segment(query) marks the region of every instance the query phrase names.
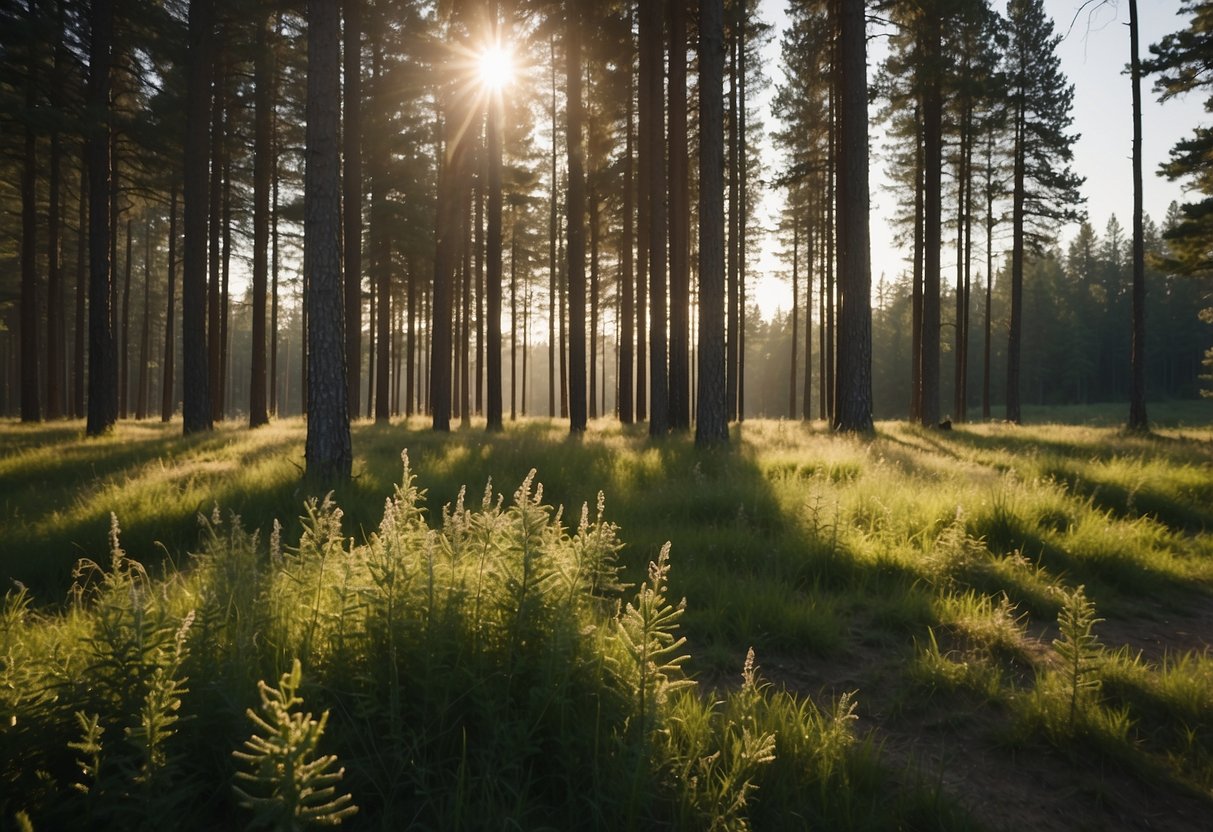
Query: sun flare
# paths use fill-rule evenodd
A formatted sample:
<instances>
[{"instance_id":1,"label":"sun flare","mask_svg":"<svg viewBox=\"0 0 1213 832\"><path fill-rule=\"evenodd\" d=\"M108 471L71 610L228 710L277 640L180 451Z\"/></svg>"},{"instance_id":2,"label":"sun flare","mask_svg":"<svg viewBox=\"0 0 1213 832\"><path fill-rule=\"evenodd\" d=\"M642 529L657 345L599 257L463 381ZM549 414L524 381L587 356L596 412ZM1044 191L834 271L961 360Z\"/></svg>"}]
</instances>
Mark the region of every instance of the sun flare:
<instances>
[{"instance_id":1,"label":"sun flare","mask_svg":"<svg viewBox=\"0 0 1213 832\"><path fill-rule=\"evenodd\" d=\"M499 44L488 46L480 55L478 61L478 67L480 82L484 87L498 91L512 83L514 76L514 61L511 51Z\"/></svg>"}]
</instances>

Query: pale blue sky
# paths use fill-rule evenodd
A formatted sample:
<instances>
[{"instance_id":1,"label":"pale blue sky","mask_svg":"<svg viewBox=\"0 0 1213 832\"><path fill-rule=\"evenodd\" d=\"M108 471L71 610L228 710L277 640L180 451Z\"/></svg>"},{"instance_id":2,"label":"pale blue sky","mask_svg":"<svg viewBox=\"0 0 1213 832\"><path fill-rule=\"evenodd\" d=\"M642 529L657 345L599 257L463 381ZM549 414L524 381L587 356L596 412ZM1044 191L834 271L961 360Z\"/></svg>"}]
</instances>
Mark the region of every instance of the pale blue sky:
<instances>
[{"instance_id":1,"label":"pale blue sky","mask_svg":"<svg viewBox=\"0 0 1213 832\"><path fill-rule=\"evenodd\" d=\"M1075 147L1074 169L1087 179L1083 187L1089 219L1100 232L1113 212L1128 230L1132 211L1131 144L1131 91L1128 76L1121 73L1129 58L1127 0L1110 0L1091 15L1084 11L1070 31L1070 25L1082 0L1044 0L1058 33L1070 32L1059 48L1063 70L1075 86L1074 130L1082 135ZM1157 175L1158 167L1175 141L1189 133L1196 124L1213 120L1203 109L1203 96L1198 94L1159 105L1150 80L1143 84L1143 148L1146 213L1161 222L1170 201L1183 199L1182 187ZM874 289L883 271L891 281L904 267L905 253L894 247L887 220L893 196L884 190L883 160L874 158L872 174L872 260ZM767 316L777 308L790 306L790 288L771 274L785 267L776 254L776 242L771 238L754 268L755 295ZM1188 20L1178 15L1179 0L1142 0L1138 4L1141 17L1141 54L1148 55L1148 46L1170 32L1183 28ZM786 23L787 0L762 0L762 16L781 30ZM779 80L778 33L764 53L768 75ZM882 59L883 39L870 39L870 66ZM762 208L772 213L782 200L782 194L770 193ZM874 125L874 151L879 153L884 141L878 125ZM780 164L773 150L765 149L768 164ZM1063 244L1073 235L1074 226L1060 231ZM984 251L974 269L984 272ZM1005 0L994 0L997 8L1005 10ZM945 279L952 277L953 269L945 271Z\"/></svg>"}]
</instances>

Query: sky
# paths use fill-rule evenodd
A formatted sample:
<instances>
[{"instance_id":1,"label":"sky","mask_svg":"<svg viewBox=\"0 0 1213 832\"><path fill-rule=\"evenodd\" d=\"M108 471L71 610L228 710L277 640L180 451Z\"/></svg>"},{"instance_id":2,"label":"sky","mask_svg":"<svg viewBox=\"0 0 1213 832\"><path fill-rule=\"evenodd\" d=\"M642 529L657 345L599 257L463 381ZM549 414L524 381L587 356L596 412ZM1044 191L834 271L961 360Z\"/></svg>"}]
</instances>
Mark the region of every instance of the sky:
<instances>
[{"instance_id":1,"label":"sky","mask_svg":"<svg viewBox=\"0 0 1213 832\"><path fill-rule=\"evenodd\" d=\"M1084 11L1075 18L1082 0L1044 0L1047 13L1053 18L1056 33L1066 35L1059 47L1062 70L1075 86L1072 130L1081 134L1075 146L1074 170L1086 179L1082 189L1090 222L1101 233L1110 215L1115 214L1126 231L1132 226L1131 88L1128 75L1122 73L1129 59L1128 0L1110 0L1091 13ZM1171 201L1184 199L1182 184L1170 182L1157 174L1159 164L1167 159L1170 148L1198 124L1213 120L1203 109L1203 95L1197 94L1159 104L1150 79L1143 79L1143 160L1145 213L1160 223ZM885 141L879 125L872 124L871 222L873 291L883 273L890 282L906 268L905 253L894 245L888 219L892 215L893 197L887 190L881 151ZM767 317L790 306L791 295L774 235L767 235L760 258L753 265L751 293ZM1186 27L1188 19L1177 14L1179 0L1147 0L1139 3L1142 55L1165 35ZM784 12L790 0L761 0L761 18L774 24L777 32L761 53L772 84L757 104L770 126L769 105L775 84L780 82L779 38L788 21ZM783 197L778 191L766 191L759 210L764 227L772 227ZM884 39L869 38L869 71L883 58ZM783 166L777 152L767 143L760 149L770 172ZM1078 225L1063 227L1058 235L1063 246L1073 237ZM995 8L1005 13L1005 0L994 0Z\"/></svg>"}]
</instances>

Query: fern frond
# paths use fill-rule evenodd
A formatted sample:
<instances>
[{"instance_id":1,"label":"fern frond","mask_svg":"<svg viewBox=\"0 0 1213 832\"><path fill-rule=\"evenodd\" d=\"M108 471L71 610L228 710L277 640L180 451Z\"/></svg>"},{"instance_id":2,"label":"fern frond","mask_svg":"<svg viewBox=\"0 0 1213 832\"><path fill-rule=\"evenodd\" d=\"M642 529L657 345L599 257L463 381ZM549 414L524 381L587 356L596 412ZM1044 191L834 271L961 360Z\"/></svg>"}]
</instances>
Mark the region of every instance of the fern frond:
<instances>
[{"instance_id":1,"label":"fern frond","mask_svg":"<svg viewBox=\"0 0 1213 832\"><path fill-rule=\"evenodd\" d=\"M302 682L301 663L295 658L291 670L282 676L277 689L259 681L260 714L250 708L247 713L255 731L244 743L244 750L233 751L233 757L244 766L235 775L240 784L232 784L240 805L255 812L252 825L279 830L297 830L309 825L334 826L358 811L349 793L337 795L337 786L344 774L344 768L335 768L336 755L316 756L319 742L327 724L328 710L318 718L296 711L304 702L297 692Z\"/></svg>"}]
</instances>

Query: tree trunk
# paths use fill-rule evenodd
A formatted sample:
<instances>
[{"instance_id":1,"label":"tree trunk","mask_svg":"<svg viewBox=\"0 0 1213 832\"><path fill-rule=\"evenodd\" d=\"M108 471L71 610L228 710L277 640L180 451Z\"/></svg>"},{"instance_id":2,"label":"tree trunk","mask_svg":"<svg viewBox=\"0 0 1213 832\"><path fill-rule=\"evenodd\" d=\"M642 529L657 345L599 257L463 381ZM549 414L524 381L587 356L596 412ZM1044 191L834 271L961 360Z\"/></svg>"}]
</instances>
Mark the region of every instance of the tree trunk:
<instances>
[{"instance_id":1,"label":"tree trunk","mask_svg":"<svg viewBox=\"0 0 1213 832\"><path fill-rule=\"evenodd\" d=\"M549 290L548 347L549 419L557 416L556 406L556 328L558 270L557 259L558 213L557 180L557 75L554 32L550 39L551 98L551 186L549 202ZM625 238L628 233L625 217Z\"/></svg>"},{"instance_id":2,"label":"tree trunk","mask_svg":"<svg viewBox=\"0 0 1213 832\"><path fill-rule=\"evenodd\" d=\"M993 244L994 213L993 156L994 134L992 130L987 136L985 193L987 206L986 227L986 272L984 324L983 369L982 418L989 421L991 415L991 363L992 317Z\"/></svg>"},{"instance_id":3,"label":"tree trunk","mask_svg":"<svg viewBox=\"0 0 1213 832\"><path fill-rule=\"evenodd\" d=\"M86 151L89 182L89 371L86 433L90 436L98 436L110 431L117 417L117 369L111 307L112 287L111 230L111 132L109 107L113 30L113 0L94 0L90 7L89 78L87 92L88 110L97 121L89 120Z\"/></svg>"},{"instance_id":4,"label":"tree trunk","mask_svg":"<svg viewBox=\"0 0 1213 832\"><path fill-rule=\"evenodd\" d=\"M125 231L125 257L122 296L119 378L119 415L122 420L128 418L129 389L130 385L130 355L129 351L130 333L130 296L132 272L132 220L128 214Z\"/></svg>"},{"instance_id":5,"label":"tree trunk","mask_svg":"<svg viewBox=\"0 0 1213 832\"><path fill-rule=\"evenodd\" d=\"M799 226L798 217L793 213L792 224L793 242L791 284L792 292L791 329L788 418L793 421L796 417L798 353L799 349Z\"/></svg>"},{"instance_id":6,"label":"tree trunk","mask_svg":"<svg viewBox=\"0 0 1213 832\"><path fill-rule=\"evenodd\" d=\"M868 171L869 167L865 19L864 0L841 0L839 31L840 72L839 189L839 214L837 234L839 257L839 338L835 428L844 431L872 431L870 260Z\"/></svg>"},{"instance_id":7,"label":"tree trunk","mask_svg":"<svg viewBox=\"0 0 1213 832\"><path fill-rule=\"evenodd\" d=\"M599 416L598 384L599 310L599 239L600 205L597 186L599 175L596 159L591 165L593 169L590 176L589 199L590 272L589 283L590 324L588 344L589 354L588 360L589 378L588 384L589 406L589 418L596 420Z\"/></svg>"},{"instance_id":8,"label":"tree trunk","mask_svg":"<svg viewBox=\"0 0 1213 832\"><path fill-rule=\"evenodd\" d=\"M38 105L37 67L39 59L32 35L27 54L25 103L26 117L21 185L21 213L22 217L20 307L20 409L22 422L37 422L41 420L39 388L39 339L38 334L39 312L37 270L37 222L36 213L37 191L37 138L33 121ZM35 2L28 0L28 15L33 28L36 14Z\"/></svg>"},{"instance_id":9,"label":"tree trunk","mask_svg":"<svg viewBox=\"0 0 1213 832\"><path fill-rule=\"evenodd\" d=\"M214 70L212 81L209 201L209 259L208 263L209 279L207 290L207 325L206 330L210 417L211 424L222 420L222 405L221 374L222 368L220 283L221 253L220 249L222 170L222 145L224 132L223 105L224 74L219 55L220 47L212 55ZM220 39L227 33L220 31Z\"/></svg>"},{"instance_id":10,"label":"tree trunk","mask_svg":"<svg viewBox=\"0 0 1213 832\"><path fill-rule=\"evenodd\" d=\"M389 352L391 341L391 243L388 210L388 150L384 126L381 122L370 146L371 184L370 247L372 278L379 301L377 327L378 333L374 416L376 423L388 423L391 413L391 404ZM382 42L377 38L373 52L374 72L372 89L375 103L372 111L380 117L387 113L389 96L382 66Z\"/></svg>"},{"instance_id":11,"label":"tree trunk","mask_svg":"<svg viewBox=\"0 0 1213 832\"><path fill-rule=\"evenodd\" d=\"M635 13L633 4L628 5L628 56L625 72L627 90L622 218L620 295L619 350L617 376L617 408L620 421L624 424L632 424L634 420L634 386L635 345L634 324L635 306L634 295L635 268L633 254L635 241L634 124L634 75L631 57L631 32Z\"/></svg>"},{"instance_id":12,"label":"tree trunk","mask_svg":"<svg viewBox=\"0 0 1213 832\"><path fill-rule=\"evenodd\" d=\"M805 280L805 294L804 298L805 316L804 341L805 349L802 403L802 417L804 421L812 420L811 399L812 342L812 298L814 251L814 224L811 211L807 211L809 218L806 223Z\"/></svg>"},{"instance_id":13,"label":"tree trunk","mask_svg":"<svg viewBox=\"0 0 1213 832\"><path fill-rule=\"evenodd\" d=\"M941 50L941 28L938 21L931 17L926 26L924 49L928 66L924 88L923 111L924 193L924 252L921 379L922 395L920 423L928 427L936 427L940 420L940 357L941 323L940 304L942 185L942 115L943 103L942 80L937 67Z\"/></svg>"},{"instance_id":14,"label":"tree trunk","mask_svg":"<svg viewBox=\"0 0 1213 832\"><path fill-rule=\"evenodd\" d=\"M1015 133L1013 183L1011 304L1008 342L1007 369L1006 420L1017 424L1021 421L1020 398L1020 365L1022 318L1022 291L1024 256L1024 232L1025 136L1024 114L1021 103L1015 115Z\"/></svg>"},{"instance_id":15,"label":"tree trunk","mask_svg":"<svg viewBox=\"0 0 1213 832\"><path fill-rule=\"evenodd\" d=\"M62 151L60 131L55 127L51 135L48 178L47 299L47 338L46 355L47 361L46 380L47 384L46 415L47 419L60 419L64 414L64 364L65 332L61 241L62 221L61 183ZM64 37L64 0L58 0L56 7L58 38L54 51L50 95L50 105L55 112L62 109L62 101Z\"/></svg>"},{"instance_id":16,"label":"tree trunk","mask_svg":"<svg viewBox=\"0 0 1213 832\"><path fill-rule=\"evenodd\" d=\"M741 313L739 305L740 298L738 285L740 206L740 183L738 142L739 26L741 15L735 11L730 27L730 81L728 131L729 163L729 220L727 280L727 344L726 367L726 407L729 421L735 421L738 416L737 404L738 396L738 371L740 356L740 329ZM739 2L735 0L734 5L735 10Z\"/></svg>"},{"instance_id":17,"label":"tree trunk","mask_svg":"<svg viewBox=\"0 0 1213 832\"><path fill-rule=\"evenodd\" d=\"M648 170L649 202L648 218L649 324L649 436L660 437L668 433L669 423L667 356L666 259L665 155L663 105L664 70L661 7L656 1L642 4L640 22L640 84L648 89L648 110L641 109L641 164Z\"/></svg>"},{"instance_id":18,"label":"tree trunk","mask_svg":"<svg viewBox=\"0 0 1213 832\"><path fill-rule=\"evenodd\" d=\"M229 375L231 351L230 338L231 317L230 312L230 269L232 246L231 154L227 144L227 135L230 128L230 101L225 103L224 120L224 134L222 204L222 225L220 341L219 409L218 418L223 420L230 410L230 392Z\"/></svg>"},{"instance_id":19,"label":"tree trunk","mask_svg":"<svg viewBox=\"0 0 1213 832\"><path fill-rule=\"evenodd\" d=\"M700 0L699 81L700 131L699 184L700 189L699 236L699 299L696 445L700 447L728 443L725 374L725 286L723 94L724 39L723 28L723 0Z\"/></svg>"},{"instance_id":20,"label":"tree trunk","mask_svg":"<svg viewBox=\"0 0 1213 832\"><path fill-rule=\"evenodd\" d=\"M688 169L687 90L687 4L679 0L669 0L670 47L668 88L669 108L669 128L670 280L669 420L672 430L687 430L690 426L690 355L689 311L690 307L690 208Z\"/></svg>"},{"instance_id":21,"label":"tree trunk","mask_svg":"<svg viewBox=\"0 0 1213 832\"><path fill-rule=\"evenodd\" d=\"M587 424L585 283L585 191L582 82L582 25L580 4L574 3L568 10L566 37L566 91L568 171L567 224L569 352L568 367L570 431L576 433L584 432Z\"/></svg>"},{"instance_id":22,"label":"tree trunk","mask_svg":"<svg viewBox=\"0 0 1213 832\"><path fill-rule=\"evenodd\" d=\"M279 413L278 337L279 331L279 235L278 217L279 203L279 174L278 165L279 153L276 112L278 97L278 79L276 59L270 67L270 104L269 111L271 142L270 175L271 183L270 208L270 232L271 242L270 283L269 374L269 398L268 407L269 415L277 417ZM275 49L279 41L281 18L276 20L273 42Z\"/></svg>"},{"instance_id":23,"label":"tree trunk","mask_svg":"<svg viewBox=\"0 0 1213 832\"><path fill-rule=\"evenodd\" d=\"M1146 356L1144 248L1142 165L1142 130L1139 49L1138 40L1139 34L1137 0L1129 0L1131 52L1131 74L1133 109L1133 169L1134 191L1133 245L1132 332L1129 430L1148 431L1148 421L1146 407L1146 381L1145 376Z\"/></svg>"},{"instance_id":24,"label":"tree trunk","mask_svg":"<svg viewBox=\"0 0 1213 832\"><path fill-rule=\"evenodd\" d=\"M650 199L652 188L649 168L645 161L646 149L649 139L646 131L651 110L651 86L646 83L643 72L637 72L637 164L637 251L635 304L636 322L635 421L645 421L648 417L648 378L649 366L648 343L648 254L650 247ZM649 0L643 3L637 20L638 50L642 56L645 48L642 33L644 15L651 13L643 10L658 0Z\"/></svg>"},{"instance_id":25,"label":"tree trunk","mask_svg":"<svg viewBox=\"0 0 1213 832\"><path fill-rule=\"evenodd\" d=\"M138 421L147 418L148 412L150 344L150 311L151 259L152 255L151 238L152 225L150 211L145 220L144 259L144 285L143 308L140 337L139 355L135 417Z\"/></svg>"},{"instance_id":26,"label":"tree trunk","mask_svg":"<svg viewBox=\"0 0 1213 832\"><path fill-rule=\"evenodd\" d=\"M911 386L910 421L916 422L922 419L922 345L924 231L925 166L922 127L922 109L920 105L916 110L915 119L916 166L915 171L915 217L914 222L912 295L911 302L912 309Z\"/></svg>"},{"instance_id":27,"label":"tree trunk","mask_svg":"<svg viewBox=\"0 0 1213 832\"><path fill-rule=\"evenodd\" d=\"M509 284L510 306L509 322L510 332L509 354L510 358L510 422L517 421L518 387L517 355L518 349L518 310L517 261L518 252L517 241L517 225L516 206L511 206L511 231Z\"/></svg>"},{"instance_id":28,"label":"tree trunk","mask_svg":"<svg viewBox=\"0 0 1213 832\"><path fill-rule=\"evenodd\" d=\"M746 317L747 232L748 222L748 171L746 153L747 146L746 53L746 13L744 0L737 5L739 20L736 33L738 56L738 94L737 166L739 202L738 207L738 301L737 398L737 417L740 422L745 420L745 363Z\"/></svg>"},{"instance_id":29,"label":"tree trunk","mask_svg":"<svg viewBox=\"0 0 1213 832\"><path fill-rule=\"evenodd\" d=\"M340 229L339 118L339 8L330 0L308 0L308 51L304 243L306 255L305 269L309 274L309 325L307 425L305 452L308 477L320 483L349 480L352 463L347 387L343 354Z\"/></svg>"},{"instance_id":30,"label":"tree trunk","mask_svg":"<svg viewBox=\"0 0 1213 832\"><path fill-rule=\"evenodd\" d=\"M352 416L356 416L360 399L361 355L362 269L361 260L362 234L361 105L361 34L362 0L342 0L345 20L344 35L343 132L343 202L344 218L343 235L344 255L343 260L345 328L345 359L349 402Z\"/></svg>"},{"instance_id":31,"label":"tree trunk","mask_svg":"<svg viewBox=\"0 0 1213 832\"><path fill-rule=\"evenodd\" d=\"M165 325L163 368L161 398L161 421L166 422L171 420L176 408L174 392L175 382L175 364L176 310L175 306L177 251L178 186L175 180L171 188L170 207L170 219L168 239L167 302Z\"/></svg>"},{"instance_id":32,"label":"tree trunk","mask_svg":"<svg viewBox=\"0 0 1213 832\"><path fill-rule=\"evenodd\" d=\"M270 193L273 162L272 121L272 56L269 43L269 20L267 12L256 21L257 30L254 69L254 117L253 224L254 228L249 417L250 429L268 423L266 364L266 302L268 275Z\"/></svg>"},{"instance_id":33,"label":"tree trunk","mask_svg":"<svg viewBox=\"0 0 1213 832\"><path fill-rule=\"evenodd\" d=\"M486 252L487 262L486 274L487 294L487 382L486 431L499 431L503 430L503 396L501 327L502 281L502 232L503 210L502 181L502 155L503 105L499 96L493 96L489 103L485 130L489 180ZM498 24L495 7L492 22L495 29Z\"/></svg>"},{"instance_id":34,"label":"tree trunk","mask_svg":"<svg viewBox=\"0 0 1213 832\"><path fill-rule=\"evenodd\" d=\"M190 0L186 137L184 150L183 219L184 230L182 307L183 325L183 430L187 434L212 429L206 322L207 314L208 122L208 113L211 108L211 74L213 67L211 19L214 0Z\"/></svg>"},{"instance_id":35,"label":"tree trunk","mask_svg":"<svg viewBox=\"0 0 1213 832\"><path fill-rule=\"evenodd\" d=\"M462 328L458 358L458 371L460 382L458 386L459 406L462 427L470 427L471 420L470 381L469 375L470 367L472 263L472 239L471 232L472 208L472 193L470 187L464 191L465 206L463 214L464 226L463 254L460 319ZM389 305L387 292L379 298L380 314L385 330L387 326L386 309ZM381 363L386 363L386 352L384 352Z\"/></svg>"},{"instance_id":36,"label":"tree trunk","mask_svg":"<svg viewBox=\"0 0 1213 832\"><path fill-rule=\"evenodd\" d=\"M414 414L416 398L415 385L417 350L416 352L417 302L415 271L411 256L407 264L406 280L407 304L408 315L406 340L405 409L406 418Z\"/></svg>"},{"instance_id":37,"label":"tree trunk","mask_svg":"<svg viewBox=\"0 0 1213 832\"><path fill-rule=\"evenodd\" d=\"M72 415L78 419L85 417L85 362L86 308L85 300L88 278L89 200L88 195L88 149L87 140L82 148L79 188L76 259L76 275L74 321Z\"/></svg>"}]
</instances>

